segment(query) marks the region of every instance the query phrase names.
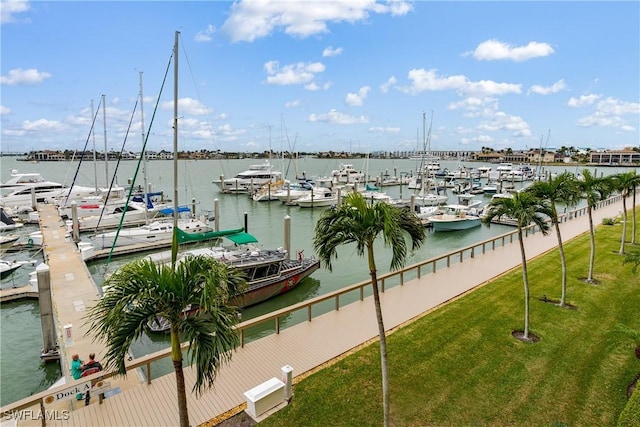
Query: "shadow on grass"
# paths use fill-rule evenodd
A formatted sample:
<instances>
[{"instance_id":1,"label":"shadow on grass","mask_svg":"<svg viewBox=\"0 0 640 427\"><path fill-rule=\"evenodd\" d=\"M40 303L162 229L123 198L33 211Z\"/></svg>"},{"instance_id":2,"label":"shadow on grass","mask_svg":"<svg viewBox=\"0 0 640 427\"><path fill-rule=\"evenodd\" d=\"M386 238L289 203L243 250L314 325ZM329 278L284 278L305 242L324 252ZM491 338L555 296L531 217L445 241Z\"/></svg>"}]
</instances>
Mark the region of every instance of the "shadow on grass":
<instances>
[{"instance_id":1,"label":"shadow on grass","mask_svg":"<svg viewBox=\"0 0 640 427\"><path fill-rule=\"evenodd\" d=\"M520 341L528 343L536 343L540 341L540 337L535 334L531 332L530 331L528 335L525 339L524 332L524 331L519 330L516 330L512 331L512 336Z\"/></svg>"},{"instance_id":2,"label":"shadow on grass","mask_svg":"<svg viewBox=\"0 0 640 427\"><path fill-rule=\"evenodd\" d=\"M577 310L577 306L574 305L570 303L565 302L562 306L559 300L557 300L549 298L545 295L542 296L544 297L539 297L538 300L542 302L552 304L562 308L573 310Z\"/></svg>"}]
</instances>

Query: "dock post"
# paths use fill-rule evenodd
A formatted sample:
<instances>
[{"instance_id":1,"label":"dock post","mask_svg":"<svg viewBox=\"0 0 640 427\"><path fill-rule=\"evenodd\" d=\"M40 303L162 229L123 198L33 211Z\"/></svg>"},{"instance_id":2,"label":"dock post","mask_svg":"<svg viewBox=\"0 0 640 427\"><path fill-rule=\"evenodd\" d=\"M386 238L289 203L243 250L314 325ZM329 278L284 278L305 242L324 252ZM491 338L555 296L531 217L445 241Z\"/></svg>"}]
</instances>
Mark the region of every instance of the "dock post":
<instances>
[{"instance_id":1,"label":"dock post","mask_svg":"<svg viewBox=\"0 0 640 427\"><path fill-rule=\"evenodd\" d=\"M287 259L290 260L291 258L290 254L291 248L291 218L289 215L285 215L284 220L284 247L287 253Z\"/></svg>"},{"instance_id":2,"label":"dock post","mask_svg":"<svg viewBox=\"0 0 640 427\"><path fill-rule=\"evenodd\" d=\"M32 187L30 191L31 195L31 206L34 211L37 210L37 202L35 192L35 187Z\"/></svg>"},{"instance_id":3,"label":"dock post","mask_svg":"<svg viewBox=\"0 0 640 427\"><path fill-rule=\"evenodd\" d=\"M194 198L192 198L192 215L195 219L196 213L196 199Z\"/></svg>"},{"instance_id":4,"label":"dock post","mask_svg":"<svg viewBox=\"0 0 640 427\"><path fill-rule=\"evenodd\" d=\"M337 189L337 205L340 205L341 203L341 189L339 186Z\"/></svg>"},{"instance_id":5,"label":"dock post","mask_svg":"<svg viewBox=\"0 0 640 427\"><path fill-rule=\"evenodd\" d=\"M50 267L46 264L42 263L36 268L39 297L39 303L43 340L43 346L41 354L41 358L47 360L58 360L60 356L59 348L57 344L57 336L54 321L50 281Z\"/></svg>"},{"instance_id":6,"label":"dock post","mask_svg":"<svg viewBox=\"0 0 640 427\"><path fill-rule=\"evenodd\" d=\"M220 227L219 228L220 223L219 210L219 199L215 198L217 199L214 199L214 227L215 231L219 231Z\"/></svg>"},{"instance_id":7,"label":"dock post","mask_svg":"<svg viewBox=\"0 0 640 427\"><path fill-rule=\"evenodd\" d=\"M412 194L410 200L410 208L411 212L416 212L415 207L415 194Z\"/></svg>"},{"instance_id":8,"label":"dock post","mask_svg":"<svg viewBox=\"0 0 640 427\"><path fill-rule=\"evenodd\" d=\"M72 236L73 242L77 244L80 240L80 236L79 235L80 231L77 207L77 202L72 200L71 204L72 210Z\"/></svg>"},{"instance_id":9,"label":"dock post","mask_svg":"<svg viewBox=\"0 0 640 427\"><path fill-rule=\"evenodd\" d=\"M246 212L244 212L244 231L247 232L248 232L248 213Z\"/></svg>"}]
</instances>

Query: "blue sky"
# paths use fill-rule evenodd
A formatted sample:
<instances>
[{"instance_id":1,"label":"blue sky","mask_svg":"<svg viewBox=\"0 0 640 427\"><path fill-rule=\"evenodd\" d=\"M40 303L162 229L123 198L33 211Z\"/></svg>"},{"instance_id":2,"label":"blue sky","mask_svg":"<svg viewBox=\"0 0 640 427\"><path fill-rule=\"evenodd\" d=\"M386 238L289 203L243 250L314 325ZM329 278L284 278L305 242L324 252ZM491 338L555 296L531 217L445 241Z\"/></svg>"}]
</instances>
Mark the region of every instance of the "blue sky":
<instances>
[{"instance_id":1,"label":"blue sky","mask_svg":"<svg viewBox=\"0 0 640 427\"><path fill-rule=\"evenodd\" d=\"M96 110L105 94L107 147L118 151L126 139L125 148L134 152L141 149L141 116L148 129L157 104L157 113L149 131L148 150L172 150L173 71L161 87L172 51L175 31L180 31L179 80L179 146L181 150L264 151L270 148L297 151L403 151L423 147L423 112L430 130L432 150L479 150L483 147L519 149L566 146L617 149L640 145L640 1L610 2L457 2L343 0L339 1L110 1L1 1L1 87L2 151L73 149L91 148L92 99ZM104 123L102 109L95 124L95 147L104 150ZM143 71L144 117L134 106L139 93L139 72Z\"/></svg>"}]
</instances>

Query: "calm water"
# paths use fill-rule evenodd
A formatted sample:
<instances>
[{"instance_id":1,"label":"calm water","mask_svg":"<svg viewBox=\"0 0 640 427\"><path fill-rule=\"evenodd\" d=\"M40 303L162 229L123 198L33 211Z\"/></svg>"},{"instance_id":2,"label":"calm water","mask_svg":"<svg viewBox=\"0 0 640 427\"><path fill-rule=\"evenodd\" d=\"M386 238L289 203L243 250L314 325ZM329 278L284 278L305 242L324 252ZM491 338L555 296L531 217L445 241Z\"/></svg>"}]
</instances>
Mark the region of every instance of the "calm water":
<instances>
[{"instance_id":1,"label":"calm water","mask_svg":"<svg viewBox=\"0 0 640 427\"><path fill-rule=\"evenodd\" d=\"M214 198L220 202L220 229L243 227L244 213L248 214L248 231L257 237L263 247L270 248L283 246L285 216L290 215L292 230L291 247L292 253L303 249L305 255L313 255L313 230L322 209L303 209L285 206L279 202L254 202L245 195L220 194L212 181L222 175L230 177L263 160L242 159L238 160L179 161L179 202L190 206L192 199L196 199L196 211L212 210ZM60 367L55 363L43 364L38 357L42 342L37 301L2 304L0 329L1 349L0 405L6 404L47 388L60 376ZM265 313L368 279L367 263L356 254L353 246L340 248L338 260L334 264L332 273L322 268L289 293L243 311L243 319L247 320ZM490 228L482 227L451 233L430 233L423 247L408 257L408 265L508 231L510 227L495 225ZM65 162L28 163L18 161L14 158L2 157L0 161L2 183L8 179L12 168L23 172L39 172L48 180L70 183L76 172L77 163ZM339 167L339 161L308 158L292 162L272 161L292 179L305 172L308 177L326 176ZM418 165L413 160L356 160L347 161L373 177L385 172L391 175L413 172ZM148 180L155 191L163 191L169 198L173 196L173 161L150 161L148 165ZM137 343L132 350L137 357L167 347L167 339L163 336L149 336ZM139 256L114 259L107 268L103 262L88 266L98 285L104 281L104 274ZM77 184L93 187L96 173L92 162L85 162L78 173ZM136 161L125 161L118 166L117 181L123 185L132 178L137 165ZM32 267L26 266L2 282L2 287L19 286L26 283ZM390 258L387 250L380 245L376 250L377 264L380 273L387 272ZM405 187L385 187L385 191L393 197L409 198L411 192ZM32 252L6 255L13 258L42 260L40 255ZM104 164L98 164L98 186L105 186L106 181ZM553 172L576 171L575 167L554 166L545 168ZM284 319L284 325L301 321L304 313ZM461 165L454 161L443 161L440 166L454 169ZM623 169L603 168L602 173L622 173ZM170 368L168 364L162 365L153 372L167 372ZM114 174L116 163L109 163L109 173ZM142 185L143 181L141 170L135 182ZM478 163L462 163L468 167L478 167ZM253 338L268 332L259 329ZM449 200L454 201L456 195L451 195Z\"/></svg>"}]
</instances>

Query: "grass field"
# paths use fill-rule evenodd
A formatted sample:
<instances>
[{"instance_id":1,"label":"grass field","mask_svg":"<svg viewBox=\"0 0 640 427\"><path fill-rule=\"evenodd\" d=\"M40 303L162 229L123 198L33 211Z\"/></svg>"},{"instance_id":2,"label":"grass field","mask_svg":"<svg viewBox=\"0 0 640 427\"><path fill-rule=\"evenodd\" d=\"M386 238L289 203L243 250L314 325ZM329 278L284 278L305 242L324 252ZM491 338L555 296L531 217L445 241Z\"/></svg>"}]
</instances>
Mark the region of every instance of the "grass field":
<instances>
[{"instance_id":1,"label":"grass field","mask_svg":"<svg viewBox=\"0 0 640 427\"><path fill-rule=\"evenodd\" d=\"M635 358L633 342L616 337L612 332L619 322L640 331L640 272L633 274L630 265L623 265L623 257L617 254L623 225L619 223L612 226L598 226L596 233L595 278L601 282L596 285L581 281L588 273L589 233L565 244L568 269L567 301L576 309L562 308L541 300L544 295L551 299L559 299L561 289L560 262L557 249L528 263L531 295L531 331L542 339L537 343L525 343L512 338L511 331L524 328L523 283L521 269L516 269L463 297L390 334L388 338L390 376L391 426L614 426L626 402L626 387L640 370L640 362ZM382 408L379 345L373 344L306 378L295 385L293 399L289 405L259 424L267 426L377 426L382 424ZM640 250L640 246L627 245L627 250ZM629 223L627 234L630 241L631 227ZM556 239L552 232L547 238Z\"/></svg>"}]
</instances>

